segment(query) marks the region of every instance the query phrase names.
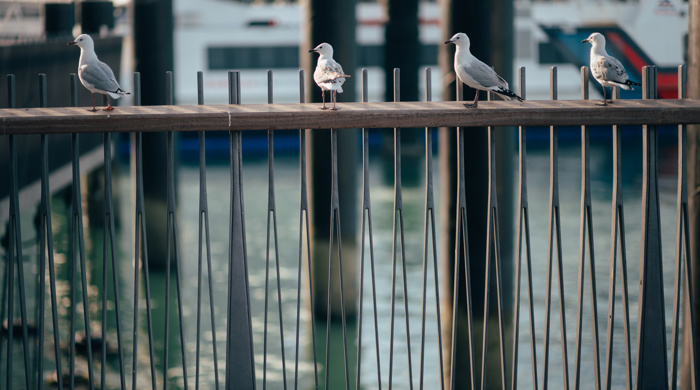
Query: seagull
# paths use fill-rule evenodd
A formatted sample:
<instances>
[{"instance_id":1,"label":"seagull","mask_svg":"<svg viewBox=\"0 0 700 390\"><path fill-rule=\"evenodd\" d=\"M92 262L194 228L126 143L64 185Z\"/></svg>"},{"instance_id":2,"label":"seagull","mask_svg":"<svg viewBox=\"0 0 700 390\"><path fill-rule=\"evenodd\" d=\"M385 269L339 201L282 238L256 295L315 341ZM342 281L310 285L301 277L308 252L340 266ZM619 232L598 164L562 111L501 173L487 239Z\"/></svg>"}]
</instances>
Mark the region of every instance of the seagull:
<instances>
[{"instance_id":1,"label":"seagull","mask_svg":"<svg viewBox=\"0 0 700 390\"><path fill-rule=\"evenodd\" d=\"M478 59L470 53L470 41L468 36L464 33L457 33L449 40L444 44L455 43L456 49L454 60L454 69L460 81L477 90L473 103L465 103L465 107L477 107L479 94L479 90L492 91L498 94L505 100L510 100L513 98L523 101L521 97L509 90L508 83L489 66Z\"/></svg>"},{"instance_id":2,"label":"seagull","mask_svg":"<svg viewBox=\"0 0 700 390\"><path fill-rule=\"evenodd\" d=\"M68 45L77 45L81 50L78 72L79 78L84 87L91 91L92 95L93 105L92 112L97 111L95 107L95 93L107 95L108 107L103 110L109 111L114 109L109 102L109 97L117 99L124 95L131 94L121 89L117 81L113 72L109 66L98 59L94 49L94 43L91 37L86 34L81 34L73 41L68 43Z\"/></svg>"},{"instance_id":3,"label":"seagull","mask_svg":"<svg viewBox=\"0 0 700 390\"><path fill-rule=\"evenodd\" d=\"M605 48L606 44L606 40L604 36L598 32L594 32L588 38L583 40L582 43L587 42L591 43L590 62L590 68L594 78L600 83L603 88L603 103L598 105L607 105L606 95L606 91L605 87L610 87L612 96L612 87L619 87L626 90L633 90L633 86L641 86L641 84L630 80L622 64L615 58L609 55ZM612 97L609 103L613 103Z\"/></svg>"},{"instance_id":4,"label":"seagull","mask_svg":"<svg viewBox=\"0 0 700 390\"><path fill-rule=\"evenodd\" d=\"M340 64L333 59L333 49L331 45L327 43L322 43L312 49L308 53L315 52L320 54L313 76L316 84L321 88L323 104L321 109L328 109L325 105L325 90L331 91L331 100L333 103L331 110L335 110L336 96L337 92L343 93L342 85L346 79L352 76L344 74L343 70Z\"/></svg>"}]
</instances>

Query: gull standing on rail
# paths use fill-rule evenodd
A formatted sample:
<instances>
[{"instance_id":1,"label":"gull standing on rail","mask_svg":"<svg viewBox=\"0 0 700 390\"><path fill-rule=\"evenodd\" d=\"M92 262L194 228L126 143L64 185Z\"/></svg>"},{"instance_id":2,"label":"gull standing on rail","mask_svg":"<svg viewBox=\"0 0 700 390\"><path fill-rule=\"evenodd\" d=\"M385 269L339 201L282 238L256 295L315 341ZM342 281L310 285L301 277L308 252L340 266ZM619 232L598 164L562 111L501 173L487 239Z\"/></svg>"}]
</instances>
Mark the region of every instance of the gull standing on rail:
<instances>
[{"instance_id":1,"label":"gull standing on rail","mask_svg":"<svg viewBox=\"0 0 700 390\"><path fill-rule=\"evenodd\" d=\"M477 90L473 102L463 104L467 107L477 107L479 94L479 90L488 91L492 91L498 94L505 100L510 100L513 98L523 101L522 98L510 90L507 82L495 72L493 68L487 65L475 57L470 51L470 41L468 36L464 33L457 33L449 40L444 44L454 43L456 47L454 59L454 69L457 76L460 81Z\"/></svg>"},{"instance_id":2,"label":"gull standing on rail","mask_svg":"<svg viewBox=\"0 0 700 390\"><path fill-rule=\"evenodd\" d=\"M325 90L330 91L331 99L333 105L331 110L335 110L336 96L337 92L343 93L342 84L349 75L344 74L343 70L340 64L333 59L333 49L331 45L327 43L322 43L312 49L308 53L315 52L320 54L313 76L316 84L321 88L323 104L321 109L328 109L325 105Z\"/></svg>"},{"instance_id":3,"label":"gull standing on rail","mask_svg":"<svg viewBox=\"0 0 700 390\"><path fill-rule=\"evenodd\" d=\"M617 59L609 55L606 50L606 40L604 36L598 32L594 32L586 39L581 42L587 42L591 43L590 60L590 69L593 76L603 87L603 103L597 103L604 106L608 104L606 97L606 87L610 87L612 95L612 87L619 87L626 90L633 90L633 86L641 86L641 84L630 80L628 75L623 66ZM613 104L612 96L609 102Z\"/></svg>"},{"instance_id":4,"label":"gull standing on rail","mask_svg":"<svg viewBox=\"0 0 700 390\"><path fill-rule=\"evenodd\" d=\"M94 49L94 43L91 37L86 34L82 34L67 44L79 46L81 50L79 62L78 75L81 82L92 93L93 107L91 111L98 111L95 107L95 93L103 94L107 96L108 106L104 110L110 111L114 109L109 102L109 97L117 99L124 95L131 94L121 89L117 81L113 72L109 66L98 59Z\"/></svg>"}]
</instances>

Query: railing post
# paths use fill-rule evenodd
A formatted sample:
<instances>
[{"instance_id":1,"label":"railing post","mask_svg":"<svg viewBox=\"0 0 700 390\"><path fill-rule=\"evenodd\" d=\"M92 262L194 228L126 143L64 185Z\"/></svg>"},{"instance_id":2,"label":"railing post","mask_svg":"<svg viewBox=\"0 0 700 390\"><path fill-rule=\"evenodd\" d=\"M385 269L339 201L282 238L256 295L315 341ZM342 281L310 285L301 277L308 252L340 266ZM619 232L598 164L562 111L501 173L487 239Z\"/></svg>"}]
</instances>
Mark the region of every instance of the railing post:
<instances>
[{"instance_id":1,"label":"railing post","mask_svg":"<svg viewBox=\"0 0 700 390\"><path fill-rule=\"evenodd\" d=\"M677 355L679 332L684 331L683 342L687 347L687 354L683 356L684 364L688 367L687 372L681 372L683 387L696 389L697 374L695 342L696 336L692 331L695 323L693 310L688 310L694 305L692 293L693 289L691 274L691 260L688 213L687 176L687 125L678 125L678 173L676 215L676 248L675 265L673 312L671 370L671 389L677 389L677 370L678 364ZM685 65L679 65L678 70L678 98L683 100L686 96L686 84L687 74ZM680 310L684 310L684 325L680 326ZM681 289L683 293L683 309L681 309ZM683 268L685 268L685 280L682 280ZM690 332L683 328L690 328Z\"/></svg>"},{"instance_id":2,"label":"railing post","mask_svg":"<svg viewBox=\"0 0 700 390\"><path fill-rule=\"evenodd\" d=\"M643 166L642 211L639 303L637 337L637 348L636 389L668 389L668 371L663 286L662 260L658 184L658 159L657 126L643 125ZM656 67L646 65L643 69L643 99L656 99Z\"/></svg>"},{"instance_id":3,"label":"railing post","mask_svg":"<svg viewBox=\"0 0 700 390\"><path fill-rule=\"evenodd\" d=\"M231 174L230 195L229 270L226 354L226 389L252 389L256 387L249 291L245 223L244 216L242 182L242 158L241 131L231 131L230 136L230 166ZM236 72L229 72L229 104L240 104L240 74Z\"/></svg>"},{"instance_id":4,"label":"railing post","mask_svg":"<svg viewBox=\"0 0 700 390\"><path fill-rule=\"evenodd\" d=\"M564 304L563 266L562 241L560 213L558 154L558 126L550 126L550 172L548 232L547 273L545 311L544 337L543 376L542 384L544 390L548 389L549 368L550 330L551 309L552 271L555 255L557 258L558 297L560 312L563 383L564 390L569 390L568 361L566 327ZM550 100L558 100L557 73L557 68L553 66L550 70ZM554 239L556 235L556 249L554 245Z\"/></svg>"},{"instance_id":5,"label":"railing post","mask_svg":"<svg viewBox=\"0 0 700 390\"><path fill-rule=\"evenodd\" d=\"M588 255L590 275L591 297L591 306L593 349L594 386L596 390L600 390L600 372L599 343L596 286L593 225L592 218L592 209L590 167L589 126L581 126L581 157L582 174L579 243L578 291L577 302L576 338L574 388L580 388L581 380L581 358L583 323L583 300L584 290L586 247L588 247ZM581 100L588 100L589 96L588 85L589 87L588 68L584 66L581 70ZM583 382L590 383L590 379Z\"/></svg>"}]
</instances>

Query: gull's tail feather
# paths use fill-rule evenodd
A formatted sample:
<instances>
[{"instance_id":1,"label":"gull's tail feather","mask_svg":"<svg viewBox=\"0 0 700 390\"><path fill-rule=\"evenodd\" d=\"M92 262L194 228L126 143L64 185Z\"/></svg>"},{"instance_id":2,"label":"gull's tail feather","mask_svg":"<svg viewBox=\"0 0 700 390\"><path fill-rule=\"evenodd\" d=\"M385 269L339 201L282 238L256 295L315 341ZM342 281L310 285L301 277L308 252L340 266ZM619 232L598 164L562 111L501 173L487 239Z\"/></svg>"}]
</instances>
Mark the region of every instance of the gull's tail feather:
<instances>
[{"instance_id":1,"label":"gull's tail feather","mask_svg":"<svg viewBox=\"0 0 700 390\"><path fill-rule=\"evenodd\" d=\"M620 87L626 90L632 90L634 89L633 86L640 86L643 84L636 82L632 81L628 79L623 83L619 83L617 84L621 86Z\"/></svg>"},{"instance_id":2,"label":"gull's tail feather","mask_svg":"<svg viewBox=\"0 0 700 390\"><path fill-rule=\"evenodd\" d=\"M115 91L108 91L109 96L113 98L114 99L118 99L123 96L125 95L129 95L132 93L123 90L120 88L119 88Z\"/></svg>"},{"instance_id":3,"label":"gull's tail feather","mask_svg":"<svg viewBox=\"0 0 700 390\"><path fill-rule=\"evenodd\" d=\"M499 87L494 89L493 90L493 91L501 95L509 100L512 98L516 99L521 102L524 100L519 96L510 90L505 88Z\"/></svg>"},{"instance_id":4,"label":"gull's tail feather","mask_svg":"<svg viewBox=\"0 0 700 390\"><path fill-rule=\"evenodd\" d=\"M323 75L323 80L318 81L322 83L327 82L332 82L338 79L345 78L349 78L352 76L335 72L330 72Z\"/></svg>"}]
</instances>

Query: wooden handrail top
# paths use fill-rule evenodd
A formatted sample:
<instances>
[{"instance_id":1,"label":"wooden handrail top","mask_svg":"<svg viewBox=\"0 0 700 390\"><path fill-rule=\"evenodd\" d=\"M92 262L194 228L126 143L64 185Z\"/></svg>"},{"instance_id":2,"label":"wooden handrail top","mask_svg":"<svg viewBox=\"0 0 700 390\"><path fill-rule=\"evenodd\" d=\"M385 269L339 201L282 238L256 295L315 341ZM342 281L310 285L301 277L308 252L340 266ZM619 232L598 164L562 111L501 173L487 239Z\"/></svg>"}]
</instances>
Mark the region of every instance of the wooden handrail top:
<instances>
[{"instance_id":1,"label":"wooden handrail top","mask_svg":"<svg viewBox=\"0 0 700 390\"><path fill-rule=\"evenodd\" d=\"M461 102L407 102L339 103L337 111L321 110L318 104L262 104L163 106L120 106L111 111L90 112L84 107L0 109L1 134L47 134L97 132L219 131L236 130L297 129L425 127L530 126L625 125L700 124L700 99L666 100L619 100L605 107L597 105L598 100L534 100L521 102L511 101L481 101L478 108L465 108Z\"/></svg>"}]
</instances>

